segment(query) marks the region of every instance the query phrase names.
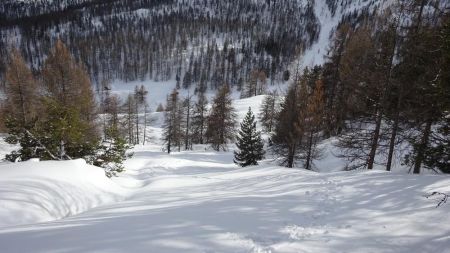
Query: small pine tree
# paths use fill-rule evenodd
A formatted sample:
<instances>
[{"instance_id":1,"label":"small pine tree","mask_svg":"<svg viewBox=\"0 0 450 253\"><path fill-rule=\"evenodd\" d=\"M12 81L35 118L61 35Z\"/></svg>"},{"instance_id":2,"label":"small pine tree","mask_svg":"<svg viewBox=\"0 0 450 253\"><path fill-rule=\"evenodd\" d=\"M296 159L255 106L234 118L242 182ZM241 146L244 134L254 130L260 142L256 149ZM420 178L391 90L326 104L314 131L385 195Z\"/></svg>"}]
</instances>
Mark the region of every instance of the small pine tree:
<instances>
[{"instance_id":1,"label":"small pine tree","mask_svg":"<svg viewBox=\"0 0 450 253\"><path fill-rule=\"evenodd\" d=\"M157 112L164 112L165 110L165 109L162 103L161 103L157 106L156 111Z\"/></svg>"},{"instance_id":2,"label":"small pine tree","mask_svg":"<svg viewBox=\"0 0 450 253\"><path fill-rule=\"evenodd\" d=\"M237 141L236 145L239 150L234 152L234 163L244 167L252 165L257 165L259 160L263 159L265 153L260 131L257 131L256 126L255 117L252 112L250 107L242 123L240 124L241 128L237 136Z\"/></svg>"},{"instance_id":3,"label":"small pine tree","mask_svg":"<svg viewBox=\"0 0 450 253\"><path fill-rule=\"evenodd\" d=\"M124 172L124 166L122 165L125 159L132 155L127 155L126 151L130 148L125 138L121 136L117 123L112 118L109 123L111 124L106 130L106 140L102 143L97 151L98 154L95 157L94 165L101 167L105 169L105 173L107 177L117 176L117 173Z\"/></svg>"},{"instance_id":4,"label":"small pine tree","mask_svg":"<svg viewBox=\"0 0 450 253\"><path fill-rule=\"evenodd\" d=\"M125 152L131 147L127 142L125 137L127 133L121 128L119 112L120 106L120 99L117 95L109 97L107 107L105 107L105 115L102 116L105 118L104 140L99 146L96 154L91 158L94 165L104 168L107 177L118 176L116 174L124 171L123 161L132 155Z\"/></svg>"}]
</instances>

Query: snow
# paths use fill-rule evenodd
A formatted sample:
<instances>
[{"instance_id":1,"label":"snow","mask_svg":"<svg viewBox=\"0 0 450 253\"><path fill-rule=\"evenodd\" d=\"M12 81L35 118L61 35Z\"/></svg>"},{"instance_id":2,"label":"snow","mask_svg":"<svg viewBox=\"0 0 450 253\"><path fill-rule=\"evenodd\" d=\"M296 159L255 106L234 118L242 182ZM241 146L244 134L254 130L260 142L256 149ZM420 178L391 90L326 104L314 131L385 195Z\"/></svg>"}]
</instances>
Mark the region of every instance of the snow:
<instances>
[{"instance_id":1,"label":"snow","mask_svg":"<svg viewBox=\"0 0 450 253\"><path fill-rule=\"evenodd\" d=\"M369 7L373 10L380 6L380 11L390 6L392 6L393 0L363 1L345 1L343 0L337 3L336 13L333 16L327 5L325 0L316 0L314 3L314 9L315 15L320 23L320 31L318 39L310 48L306 49L300 60L301 61L300 70L304 69L306 67L312 67L316 65L322 65L326 59L333 34L344 17L354 12L360 12L365 8Z\"/></svg>"},{"instance_id":2,"label":"snow","mask_svg":"<svg viewBox=\"0 0 450 253\"><path fill-rule=\"evenodd\" d=\"M152 80L138 81L128 82L124 83L123 81L115 80L111 85L111 93L119 96L123 100L125 100L129 94L133 94L135 87L143 85L148 92L147 97L147 101L150 107L151 112L155 110L159 104L166 105L166 99L167 95L171 93L175 89L176 85L176 80L163 81L157 82ZM194 89L195 90L194 84L190 89L178 89L180 99L186 98L188 95L195 97ZM208 89L205 93L205 95L209 101L213 101L212 100L217 92L214 90ZM232 96L236 101L240 96L240 92L236 91L236 89L232 89ZM269 90L276 90L279 86L271 86Z\"/></svg>"},{"instance_id":3,"label":"snow","mask_svg":"<svg viewBox=\"0 0 450 253\"><path fill-rule=\"evenodd\" d=\"M340 172L344 164L330 152L316 164L321 173L304 170L300 168L292 169L277 166L270 158L257 166L241 168L233 164L232 144L229 152L215 152L204 145L195 146L194 150L169 154L161 152L161 142L158 138L161 132L162 113L153 113L152 117L156 119L151 126L152 141L147 145L134 147L134 157L125 162L126 171L116 178L108 179L100 168L87 165L81 160L58 162L38 162L8 163L0 166L0 238L1 252L205 252L247 252L256 253L267 252L427 252L450 253L450 204L446 203L436 208L439 199L424 197L435 191L450 193L450 177L442 175L408 175L403 172L365 171ZM264 96L233 100L240 121L250 106L256 112ZM334 152L333 139L321 144L324 148Z\"/></svg>"},{"instance_id":4,"label":"snow","mask_svg":"<svg viewBox=\"0 0 450 253\"><path fill-rule=\"evenodd\" d=\"M82 159L78 160L60 162L52 161L46 162L30 161L19 163L8 163L0 165L0 227L49 221L62 218L83 212L98 205L108 203L122 199L127 190L121 187L105 177L104 171L100 168L88 165Z\"/></svg>"},{"instance_id":5,"label":"snow","mask_svg":"<svg viewBox=\"0 0 450 253\"><path fill-rule=\"evenodd\" d=\"M157 146L135 148L136 157L126 162L127 171L121 180L129 180L128 189L132 189L130 182L135 181L133 192L125 200L100 206L83 213L52 222L0 228L0 243L3 252L321 252L450 252L450 218L447 214L450 209L449 204L436 208L435 200L428 200L423 195L436 191L450 191L450 177L429 175L417 176L383 172L349 172L317 173L303 170L277 167L266 161L258 167L240 168L231 163L232 156L230 152L191 151L168 155L157 150ZM52 174L69 175L68 171L57 173L53 170ZM104 195L92 193L96 197Z\"/></svg>"},{"instance_id":6,"label":"snow","mask_svg":"<svg viewBox=\"0 0 450 253\"><path fill-rule=\"evenodd\" d=\"M6 137L5 135L1 134L0 135L0 164L4 161L2 161L5 157L5 156L18 148L18 146L10 144L7 143L4 138Z\"/></svg>"},{"instance_id":7,"label":"snow","mask_svg":"<svg viewBox=\"0 0 450 253\"><path fill-rule=\"evenodd\" d=\"M125 83L117 80L111 84L112 93L117 95L125 100L129 94L133 94L135 86L139 86L143 85L148 92L147 97L148 104L149 102L150 109L154 111L161 102L164 105L166 101L166 96L171 93L176 86L176 82L174 81L161 82L157 82L149 80L143 81L137 81Z\"/></svg>"}]
</instances>

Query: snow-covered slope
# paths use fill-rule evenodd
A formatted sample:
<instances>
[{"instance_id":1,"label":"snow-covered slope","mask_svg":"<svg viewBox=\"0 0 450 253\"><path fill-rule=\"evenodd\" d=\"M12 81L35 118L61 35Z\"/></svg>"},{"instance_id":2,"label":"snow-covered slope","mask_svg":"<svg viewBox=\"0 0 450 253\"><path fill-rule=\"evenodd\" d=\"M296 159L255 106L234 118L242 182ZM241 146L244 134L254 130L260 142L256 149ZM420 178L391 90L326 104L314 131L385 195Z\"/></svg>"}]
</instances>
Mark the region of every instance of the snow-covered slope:
<instances>
[{"instance_id":1,"label":"snow-covered slope","mask_svg":"<svg viewBox=\"0 0 450 253\"><path fill-rule=\"evenodd\" d=\"M310 67L323 64L327 55L334 31L338 28L339 24L347 17L352 15L356 17L366 10L372 13L376 8L378 12L391 6L395 2L391 0L360 0L356 1L340 0L326 1L328 0L314 0L314 9L315 15L320 24L320 33L317 42L305 51L301 60L301 68ZM328 2L333 3L329 6Z\"/></svg>"},{"instance_id":2,"label":"snow-covered slope","mask_svg":"<svg viewBox=\"0 0 450 253\"><path fill-rule=\"evenodd\" d=\"M321 174L297 169L287 169L268 164L242 169L232 164L232 154L200 151L185 152L169 155L157 151L157 146L136 148L136 156L127 162L126 179L135 186L134 193L124 201L102 206L62 220L37 224L0 228L0 244L3 252L204 252L397 252L427 252L450 253L450 205L445 204L436 209L436 199L426 199L423 195L436 191L450 191L450 178L443 176L418 176L381 172L345 172ZM103 198L102 194L93 191L94 198Z\"/></svg>"}]
</instances>

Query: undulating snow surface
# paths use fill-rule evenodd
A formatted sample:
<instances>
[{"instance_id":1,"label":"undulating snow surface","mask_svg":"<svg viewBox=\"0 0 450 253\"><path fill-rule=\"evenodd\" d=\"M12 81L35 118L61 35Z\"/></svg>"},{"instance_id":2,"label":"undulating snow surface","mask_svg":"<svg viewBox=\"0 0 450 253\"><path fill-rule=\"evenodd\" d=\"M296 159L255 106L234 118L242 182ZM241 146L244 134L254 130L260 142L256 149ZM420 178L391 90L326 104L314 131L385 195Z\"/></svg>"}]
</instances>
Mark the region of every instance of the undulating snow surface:
<instances>
[{"instance_id":1,"label":"undulating snow surface","mask_svg":"<svg viewBox=\"0 0 450 253\"><path fill-rule=\"evenodd\" d=\"M81 160L62 162L28 162L0 165L0 252L197 252L248 252L252 253L285 252L420 252L450 253L450 204L446 203L436 209L437 199L428 199L424 196L435 191L450 192L450 177L441 175L407 175L403 172L334 172L322 173L278 167L269 159L254 167L240 168L232 163L232 152L213 152L206 146L196 146L194 151L169 154L161 152L161 144L158 138L161 132L162 114L156 113L149 132L152 136L150 145L135 147L134 157L125 163L126 171L117 178L107 179L101 169L87 165ZM250 105L255 111L263 97L235 100L234 105L241 119ZM342 161L328 154L324 159L316 164L323 171L334 171L342 169ZM322 144L332 150L331 141Z\"/></svg>"},{"instance_id":2,"label":"undulating snow surface","mask_svg":"<svg viewBox=\"0 0 450 253\"><path fill-rule=\"evenodd\" d=\"M443 176L418 176L381 172L350 172L318 173L295 169L287 169L267 164L243 169L231 164L232 154L207 151L197 151L177 153L170 155L158 151L159 145L135 148L135 157L126 163L127 172L115 181L133 191L126 200L92 209L84 213L53 222L0 228L0 244L3 252L450 252L450 205L446 204L436 209L436 200L424 198L425 194L435 191L450 191L450 178ZM70 182L63 182L58 179L42 186L36 184L29 193L31 198L45 189L54 193L50 195L56 201L59 194L73 194L72 205L78 204L79 192L67 190ZM92 197L101 199L111 193L92 191ZM21 191L21 185L17 185L11 194ZM77 173L66 171L65 176L70 177ZM2 194L2 203L6 197Z\"/></svg>"},{"instance_id":3,"label":"undulating snow surface","mask_svg":"<svg viewBox=\"0 0 450 253\"><path fill-rule=\"evenodd\" d=\"M121 187L107 178L104 173L103 169L93 166L87 165L83 159L60 162L54 161L42 162L32 161L10 164L4 164L0 165L0 227L49 221L80 213L101 204L109 203L120 200L127 193L127 189Z\"/></svg>"}]
</instances>

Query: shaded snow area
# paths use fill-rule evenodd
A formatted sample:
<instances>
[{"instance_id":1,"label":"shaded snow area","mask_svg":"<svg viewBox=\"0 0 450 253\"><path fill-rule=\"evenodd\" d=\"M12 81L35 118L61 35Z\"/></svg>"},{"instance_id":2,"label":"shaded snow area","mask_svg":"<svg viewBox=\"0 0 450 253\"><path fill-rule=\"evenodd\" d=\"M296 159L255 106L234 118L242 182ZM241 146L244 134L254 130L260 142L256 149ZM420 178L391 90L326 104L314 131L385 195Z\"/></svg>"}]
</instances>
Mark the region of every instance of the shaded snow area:
<instances>
[{"instance_id":1,"label":"shaded snow area","mask_svg":"<svg viewBox=\"0 0 450 253\"><path fill-rule=\"evenodd\" d=\"M230 253L321 252L377 252L417 252L450 253L450 202L436 208L440 198L428 198L424 196L435 191L450 193L450 177L442 175L407 175L402 169L391 173L380 171L365 172L359 171L342 172L343 161L332 155L334 139L321 143L328 154L315 164L322 173L276 166L272 159L267 159L257 166L241 168L233 164L232 144L229 152L214 152L207 146L197 146L191 151L168 154L161 152L162 145L160 137L163 118L161 113L155 113L148 134L152 136L148 145L134 147L134 156L125 163L126 171L113 179L106 178L102 169L88 165L82 160L56 162L39 162L5 163L0 166L0 252L114 252ZM256 112L263 96L248 99L234 100L234 104L240 121L250 105Z\"/></svg>"}]
</instances>

